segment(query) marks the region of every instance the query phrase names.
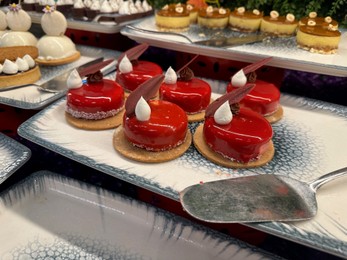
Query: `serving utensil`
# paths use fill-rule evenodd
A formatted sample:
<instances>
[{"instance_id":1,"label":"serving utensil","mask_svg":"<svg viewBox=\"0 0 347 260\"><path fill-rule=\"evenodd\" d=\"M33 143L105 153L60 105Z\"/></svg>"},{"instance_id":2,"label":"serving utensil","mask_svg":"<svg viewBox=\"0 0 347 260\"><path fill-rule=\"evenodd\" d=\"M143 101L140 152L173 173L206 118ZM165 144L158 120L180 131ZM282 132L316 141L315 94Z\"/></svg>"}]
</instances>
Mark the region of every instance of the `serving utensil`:
<instances>
[{"instance_id":1,"label":"serving utensil","mask_svg":"<svg viewBox=\"0 0 347 260\"><path fill-rule=\"evenodd\" d=\"M233 36L235 37L227 37L223 35L216 34L209 39L205 40L197 41L193 41L187 36L183 34L179 33L163 31L154 31L136 27L132 25L126 25L127 28L133 30L145 33L148 33L164 35L178 36L186 39L189 43L206 46L217 47L230 47L253 43L262 41L266 38L268 38L268 36L264 34L254 33L256 34L244 34L239 37Z\"/></svg>"},{"instance_id":2,"label":"serving utensil","mask_svg":"<svg viewBox=\"0 0 347 260\"><path fill-rule=\"evenodd\" d=\"M315 216L317 212L316 190L324 184L337 178L347 175L347 167L346 167L321 176L313 181L306 183L286 176L269 174L257 175L227 179L189 186L180 193L180 200L183 207L190 215L196 218L207 222L224 223L240 223L253 222L276 221L296 221L309 219Z\"/></svg>"}]
</instances>

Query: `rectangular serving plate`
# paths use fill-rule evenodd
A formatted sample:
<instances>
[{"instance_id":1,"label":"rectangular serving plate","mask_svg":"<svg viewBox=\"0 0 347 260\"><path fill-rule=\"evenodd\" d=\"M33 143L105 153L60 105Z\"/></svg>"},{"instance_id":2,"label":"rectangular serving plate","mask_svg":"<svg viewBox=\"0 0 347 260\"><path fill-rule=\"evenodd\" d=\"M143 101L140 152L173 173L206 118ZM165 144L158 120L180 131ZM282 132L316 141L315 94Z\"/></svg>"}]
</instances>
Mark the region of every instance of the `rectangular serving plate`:
<instances>
[{"instance_id":1,"label":"rectangular serving plate","mask_svg":"<svg viewBox=\"0 0 347 260\"><path fill-rule=\"evenodd\" d=\"M189 186L197 183L254 174L283 174L304 181L312 180L326 173L347 166L347 144L347 108L345 107L314 100L287 95L282 95L281 101L284 111L284 119L273 125L274 133L275 156L272 161L262 167L251 169L229 169L217 165L209 161L200 155L193 145L179 158L172 161L155 164L141 163L132 161L119 155L112 146L112 141L114 130L94 131L87 131L74 128L66 123L64 115L66 103L65 99L60 100L22 124L19 128L19 133L22 137L74 160L115 177L121 179L175 200L179 200L179 192ZM343 178L338 181L329 183L318 191L318 215L312 220L294 223L285 223L273 222L250 225L255 228L336 255L347 257L347 236L345 231L347 227L347 209L342 206L347 195L347 178ZM210 83L215 97L225 92L226 82L204 79ZM189 127L194 131L196 124Z\"/></svg>"},{"instance_id":2,"label":"rectangular serving plate","mask_svg":"<svg viewBox=\"0 0 347 260\"><path fill-rule=\"evenodd\" d=\"M154 17L150 17L133 23L132 26L154 32L144 33L125 27L120 30L122 34L138 42L145 42L151 45L167 49L219 58L252 63L269 56L273 57L272 61L267 65L282 68L342 77L347 77L347 32L342 30L341 40L337 54L327 55L317 54L297 48L295 37L271 37L259 43L249 44L228 48L223 48L198 45L190 42L183 37L177 35L173 36L157 33L161 31L157 29ZM228 37L232 36L239 37L246 34L232 31L228 28L216 31L204 28L197 25L190 25L190 28L186 31L179 33L187 37L194 42L208 39L212 37L217 33Z\"/></svg>"},{"instance_id":3,"label":"rectangular serving plate","mask_svg":"<svg viewBox=\"0 0 347 260\"><path fill-rule=\"evenodd\" d=\"M7 259L72 259L217 259L279 259L279 257L212 230L206 228L162 210L153 207L116 193L105 190L101 188L46 171L41 171L35 173L0 194L0 259Z\"/></svg>"}]
</instances>

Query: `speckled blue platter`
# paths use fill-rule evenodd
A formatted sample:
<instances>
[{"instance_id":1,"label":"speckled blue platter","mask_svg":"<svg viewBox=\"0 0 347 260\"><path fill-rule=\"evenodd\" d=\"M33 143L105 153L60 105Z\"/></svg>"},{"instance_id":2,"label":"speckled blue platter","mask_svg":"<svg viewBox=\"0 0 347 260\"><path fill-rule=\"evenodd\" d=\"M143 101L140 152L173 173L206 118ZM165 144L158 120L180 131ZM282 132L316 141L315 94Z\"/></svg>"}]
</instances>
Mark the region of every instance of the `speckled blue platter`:
<instances>
[{"instance_id":1,"label":"speckled blue platter","mask_svg":"<svg viewBox=\"0 0 347 260\"><path fill-rule=\"evenodd\" d=\"M31 155L30 149L11 138L5 135L0 132L0 184L6 180L9 177L24 164L28 161Z\"/></svg>"},{"instance_id":2,"label":"speckled blue platter","mask_svg":"<svg viewBox=\"0 0 347 260\"><path fill-rule=\"evenodd\" d=\"M237 259L278 259L277 257L249 245L188 221L182 218L115 193L112 193L101 188L46 171L41 171L34 174L2 193L0 199L0 245L0 259L107 259Z\"/></svg>"},{"instance_id":3,"label":"speckled blue platter","mask_svg":"<svg viewBox=\"0 0 347 260\"><path fill-rule=\"evenodd\" d=\"M23 137L65 156L113 176L176 200L179 200L179 192L189 186L197 183L253 174L281 174L305 181L313 180L319 176L347 165L347 108L318 101L283 94L280 101L284 109L284 116L282 120L273 125L274 133L273 141L275 146L275 155L272 161L263 167L252 169L227 169L210 162L200 155L193 145L188 150L182 157L169 162L154 164L138 163L127 159L119 155L113 148L112 141L114 130L99 131L97 132L80 130L72 127L65 122L64 114L66 100L60 100L39 113L21 125L18 133ZM347 195L347 178L343 178L326 185L319 189L317 196L318 204L318 214L313 220L297 223L269 223L253 225L257 228L340 256L347 257L347 208L343 206ZM207 80L212 87L214 95L225 92L226 82ZM193 132L198 124L193 124L189 126Z\"/></svg>"}]
</instances>

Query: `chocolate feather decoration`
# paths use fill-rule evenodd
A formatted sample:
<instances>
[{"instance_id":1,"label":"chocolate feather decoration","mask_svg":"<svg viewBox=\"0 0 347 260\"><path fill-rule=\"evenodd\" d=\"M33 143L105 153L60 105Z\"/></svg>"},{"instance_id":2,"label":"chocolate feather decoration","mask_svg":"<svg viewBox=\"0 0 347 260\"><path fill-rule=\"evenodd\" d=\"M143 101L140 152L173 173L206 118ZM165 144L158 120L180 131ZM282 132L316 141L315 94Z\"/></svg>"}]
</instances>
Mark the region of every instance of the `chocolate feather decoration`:
<instances>
[{"instance_id":1,"label":"chocolate feather decoration","mask_svg":"<svg viewBox=\"0 0 347 260\"><path fill-rule=\"evenodd\" d=\"M244 96L246 95L254 88L255 84L246 84L245 86L241 87L238 88L224 95L217 99L212 103L208 106L205 112L205 117L209 117L214 115L215 111L224 103L229 100L229 105L232 105L241 101Z\"/></svg>"},{"instance_id":2,"label":"chocolate feather decoration","mask_svg":"<svg viewBox=\"0 0 347 260\"><path fill-rule=\"evenodd\" d=\"M199 55L195 55L192 59L178 70L177 71L176 73L178 74L184 69L190 65Z\"/></svg>"},{"instance_id":3,"label":"chocolate feather decoration","mask_svg":"<svg viewBox=\"0 0 347 260\"><path fill-rule=\"evenodd\" d=\"M149 46L148 44L144 43L141 44L130 49L124 52L120 55L118 59L118 63L116 64L120 64L120 62L126 54L128 58L131 61L137 60L147 49Z\"/></svg>"},{"instance_id":4,"label":"chocolate feather decoration","mask_svg":"<svg viewBox=\"0 0 347 260\"><path fill-rule=\"evenodd\" d=\"M245 75L246 74L247 74L256 70L269 62L272 58L273 57L269 57L267 58L266 58L255 63L251 64L247 66L242 69Z\"/></svg>"},{"instance_id":5,"label":"chocolate feather decoration","mask_svg":"<svg viewBox=\"0 0 347 260\"><path fill-rule=\"evenodd\" d=\"M113 59L108 59L108 60L95 64L92 65L85 68L80 71L79 72L80 77L82 78L90 74L93 74L99 71L106 66L112 62L113 62Z\"/></svg>"},{"instance_id":6,"label":"chocolate feather decoration","mask_svg":"<svg viewBox=\"0 0 347 260\"><path fill-rule=\"evenodd\" d=\"M153 77L147 80L136 88L134 91L132 91L126 100L125 105L125 112L127 116L131 116L135 111L135 108L138 101L141 97L141 96L147 101L156 95L157 92L165 77L165 76L161 74Z\"/></svg>"}]
</instances>

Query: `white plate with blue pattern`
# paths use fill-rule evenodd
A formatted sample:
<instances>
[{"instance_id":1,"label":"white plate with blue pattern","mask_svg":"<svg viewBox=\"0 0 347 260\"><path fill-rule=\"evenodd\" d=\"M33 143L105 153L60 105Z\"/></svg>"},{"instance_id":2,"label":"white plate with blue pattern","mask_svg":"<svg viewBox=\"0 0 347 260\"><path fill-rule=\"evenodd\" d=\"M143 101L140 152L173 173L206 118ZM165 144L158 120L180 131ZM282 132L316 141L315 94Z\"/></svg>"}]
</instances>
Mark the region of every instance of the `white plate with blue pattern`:
<instances>
[{"instance_id":1,"label":"white plate with blue pattern","mask_svg":"<svg viewBox=\"0 0 347 260\"><path fill-rule=\"evenodd\" d=\"M33 174L2 193L0 199L0 259L147 259L209 259L213 260L232 259L279 259L278 257L222 234L193 223L180 217L116 193L60 175L45 171L41 171Z\"/></svg>"},{"instance_id":2,"label":"white plate with blue pattern","mask_svg":"<svg viewBox=\"0 0 347 260\"><path fill-rule=\"evenodd\" d=\"M142 29L148 30L150 32L140 32L130 28L125 27L120 30L122 34L138 42L145 42L153 46L184 52L209 56L219 58L252 63L269 56L273 57L272 61L267 65L282 68L336 76L347 77L347 34L346 30L342 31L341 39L337 53L332 55L325 55L313 53L300 49L297 46L295 37L276 37L268 38L262 42L244 45L228 48L222 48L206 46L190 43L188 39L194 42L208 39L217 34L223 35L227 37L239 37L245 34L230 30L229 28L222 30L213 30L204 28L198 25L191 25L189 30L180 33L189 38L187 39L181 36L160 34L157 32L160 32L155 24L155 17L150 17L133 23L132 26Z\"/></svg>"},{"instance_id":3,"label":"white plate with blue pattern","mask_svg":"<svg viewBox=\"0 0 347 260\"><path fill-rule=\"evenodd\" d=\"M0 132L0 184L2 183L9 177L29 160L31 156L31 152L30 149L13 139Z\"/></svg>"},{"instance_id":4,"label":"white plate with blue pattern","mask_svg":"<svg viewBox=\"0 0 347 260\"><path fill-rule=\"evenodd\" d=\"M59 101L34 116L19 127L19 135L67 157L113 176L147 189L175 200L179 200L179 192L189 186L199 183L254 174L283 174L304 181L312 180L322 175L347 165L347 107L340 106L314 100L287 95L282 95L281 102L284 109L284 119L273 125L274 133L275 156L272 161L266 165L255 169L228 169L214 164L203 158L192 145L184 155L172 161L158 164L137 163L121 156L113 149L112 140L114 130L96 131L86 131L74 128L66 123L64 115L66 103L65 99ZM347 194L347 178L341 178L322 187L317 193L318 207L318 215L311 220L295 223L269 223L250 225L256 228L336 255L347 257L347 207L344 207ZM224 93L227 82L208 80L214 93ZM190 128L193 132L197 124L191 124Z\"/></svg>"},{"instance_id":5,"label":"white plate with blue pattern","mask_svg":"<svg viewBox=\"0 0 347 260\"><path fill-rule=\"evenodd\" d=\"M24 109L41 109L65 95L65 91L55 92L55 93L40 91L37 87L33 85L29 85L29 86L21 88L4 91L0 91L0 104L3 104ZM119 52L105 49L78 45L77 48L80 52L81 56L78 60L68 64L57 66L40 66L41 78L35 83L38 84L45 83L56 76L70 69L75 68L81 65L90 61L96 57L105 57L105 59L112 58L117 58L120 54Z\"/></svg>"}]
</instances>

